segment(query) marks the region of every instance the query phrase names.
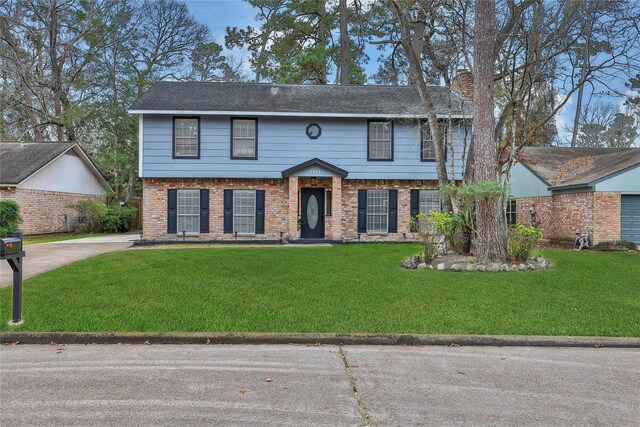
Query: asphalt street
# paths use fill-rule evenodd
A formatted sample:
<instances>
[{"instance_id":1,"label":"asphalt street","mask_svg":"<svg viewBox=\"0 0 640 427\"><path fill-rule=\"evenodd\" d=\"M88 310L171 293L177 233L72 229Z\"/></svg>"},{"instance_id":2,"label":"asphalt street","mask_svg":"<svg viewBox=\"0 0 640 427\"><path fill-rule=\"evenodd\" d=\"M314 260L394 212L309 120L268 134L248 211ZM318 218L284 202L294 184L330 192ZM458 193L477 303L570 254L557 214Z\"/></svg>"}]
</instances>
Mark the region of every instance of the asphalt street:
<instances>
[{"instance_id":1,"label":"asphalt street","mask_svg":"<svg viewBox=\"0 0 640 427\"><path fill-rule=\"evenodd\" d=\"M354 425L637 425L640 418L640 351L635 349L591 348L346 346L262 345L18 345L0 347L0 422L2 426L25 425Z\"/></svg>"}]
</instances>

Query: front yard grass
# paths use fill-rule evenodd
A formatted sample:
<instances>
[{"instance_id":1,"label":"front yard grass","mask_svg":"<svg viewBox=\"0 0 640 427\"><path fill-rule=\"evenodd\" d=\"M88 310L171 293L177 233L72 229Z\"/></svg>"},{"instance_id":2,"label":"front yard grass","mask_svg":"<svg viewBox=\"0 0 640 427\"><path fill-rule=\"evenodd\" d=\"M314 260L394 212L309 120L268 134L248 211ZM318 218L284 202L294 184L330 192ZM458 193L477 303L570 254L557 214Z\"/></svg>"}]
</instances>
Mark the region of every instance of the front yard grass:
<instances>
[{"instance_id":1,"label":"front yard grass","mask_svg":"<svg viewBox=\"0 0 640 427\"><path fill-rule=\"evenodd\" d=\"M478 334L640 336L640 255L632 253L602 253L547 250L542 254L558 265L554 270L510 273L447 272L401 269L399 262L419 251L415 245L381 244L286 248L281 247L133 250L103 255L67 266L25 281L23 300L24 325L11 331L267 332ZM0 330L8 330L7 322L11 315L11 288L0 289Z\"/></svg>"}]
</instances>

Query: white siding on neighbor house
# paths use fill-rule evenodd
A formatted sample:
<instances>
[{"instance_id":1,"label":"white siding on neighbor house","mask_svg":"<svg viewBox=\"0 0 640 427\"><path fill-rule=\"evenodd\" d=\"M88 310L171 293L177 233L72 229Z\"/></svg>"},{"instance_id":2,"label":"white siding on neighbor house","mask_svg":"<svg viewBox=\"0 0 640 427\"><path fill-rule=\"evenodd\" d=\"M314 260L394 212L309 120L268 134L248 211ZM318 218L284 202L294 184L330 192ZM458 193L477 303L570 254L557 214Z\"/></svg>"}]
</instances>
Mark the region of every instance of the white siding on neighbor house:
<instances>
[{"instance_id":1,"label":"white siding on neighbor house","mask_svg":"<svg viewBox=\"0 0 640 427\"><path fill-rule=\"evenodd\" d=\"M93 173L82 159L72 154L63 154L51 163L43 168L20 185L20 188L81 194L98 195L104 195L105 191L97 177Z\"/></svg>"},{"instance_id":2,"label":"white siding on neighbor house","mask_svg":"<svg viewBox=\"0 0 640 427\"><path fill-rule=\"evenodd\" d=\"M640 195L640 164L632 168L618 174L614 174L610 177L602 180L594 185L594 190L604 192L620 192L623 194L636 194Z\"/></svg>"},{"instance_id":3,"label":"white siding on neighbor house","mask_svg":"<svg viewBox=\"0 0 640 427\"><path fill-rule=\"evenodd\" d=\"M143 178L157 177L266 178L281 178L282 171L316 157L348 171L348 179L438 179L434 162L421 162L420 157L420 142L418 122L398 121L394 123L394 161L367 161L367 119L325 118L259 117L258 124L257 160L246 160L230 159L230 116L201 116L200 133L201 142L199 159L173 159L172 116L144 114L142 154ZM461 178L464 131L462 125L454 128L456 180ZM314 140L308 138L305 132L309 123L318 123L322 129L321 137ZM447 166L451 170L450 159Z\"/></svg>"},{"instance_id":4,"label":"white siding on neighbor house","mask_svg":"<svg viewBox=\"0 0 640 427\"><path fill-rule=\"evenodd\" d=\"M516 163L513 167L511 172L510 189L511 198L523 198L543 196L550 196L551 192L548 190L548 186L538 177L526 167L520 163Z\"/></svg>"}]
</instances>

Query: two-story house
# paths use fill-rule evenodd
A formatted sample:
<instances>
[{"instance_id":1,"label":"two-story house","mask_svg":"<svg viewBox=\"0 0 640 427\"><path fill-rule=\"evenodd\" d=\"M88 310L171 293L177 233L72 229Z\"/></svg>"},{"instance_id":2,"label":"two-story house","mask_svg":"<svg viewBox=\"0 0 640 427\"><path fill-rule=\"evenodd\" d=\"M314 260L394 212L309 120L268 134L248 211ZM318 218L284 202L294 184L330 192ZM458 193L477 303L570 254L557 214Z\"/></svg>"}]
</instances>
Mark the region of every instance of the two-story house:
<instances>
[{"instance_id":1,"label":"two-story house","mask_svg":"<svg viewBox=\"0 0 640 427\"><path fill-rule=\"evenodd\" d=\"M340 241L403 240L409 231L408 218L420 211L439 210L441 202L438 189L434 146L416 87L402 86L357 86L190 82L158 82L134 102L129 112L139 116L139 169L144 189L143 218L143 238L161 240L189 237L205 240L262 239L270 240L321 239ZM434 85L428 89L448 137L447 161L452 179L461 180L463 152L470 139L471 101Z\"/></svg>"}]
</instances>

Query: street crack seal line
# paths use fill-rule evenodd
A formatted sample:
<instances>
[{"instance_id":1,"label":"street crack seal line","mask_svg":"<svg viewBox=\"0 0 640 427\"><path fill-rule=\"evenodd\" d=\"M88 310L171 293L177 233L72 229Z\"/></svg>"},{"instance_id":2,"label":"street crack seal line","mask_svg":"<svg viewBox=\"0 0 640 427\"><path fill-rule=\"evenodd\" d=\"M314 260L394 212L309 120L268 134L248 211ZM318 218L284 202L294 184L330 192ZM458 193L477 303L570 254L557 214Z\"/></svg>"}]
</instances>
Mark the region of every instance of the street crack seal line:
<instances>
[{"instance_id":1,"label":"street crack seal line","mask_svg":"<svg viewBox=\"0 0 640 427\"><path fill-rule=\"evenodd\" d=\"M357 388L356 380L351 369L351 366L348 362L343 347L339 344L339 352L344 365L345 370L350 384L357 404L358 410L362 418L365 427L371 427L368 411L364 403L361 398Z\"/></svg>"}]
</instances>

